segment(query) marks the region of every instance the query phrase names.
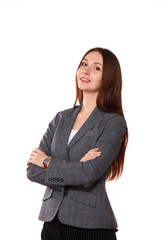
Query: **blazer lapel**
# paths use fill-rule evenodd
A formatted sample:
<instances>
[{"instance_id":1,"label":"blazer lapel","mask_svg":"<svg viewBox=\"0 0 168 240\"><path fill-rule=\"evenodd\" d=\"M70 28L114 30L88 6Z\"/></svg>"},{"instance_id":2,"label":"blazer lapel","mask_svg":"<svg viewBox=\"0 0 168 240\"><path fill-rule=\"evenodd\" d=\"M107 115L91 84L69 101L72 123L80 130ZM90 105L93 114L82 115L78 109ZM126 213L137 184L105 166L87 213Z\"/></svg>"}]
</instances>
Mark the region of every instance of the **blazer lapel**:
<instances>
[{"instance_id":1,"label":"blazer lapel","mask_svg":"<svg viewBox=\"0 0 168 240\"><path fill-rule=\"evenodd\" d=\"M95 126L97 121L98 117L101 117L99 116L105 113L102 112L96 107L92 112L88 118L82 126L75 135L70 142L67 148L69 150L80 138ZM73 126L75 120L77 116L77 114L74 116L76 117L72 117L71 126L68 132L68 137L67 135L66 142L67 142L70 132Z\"/></svg>"},{"instance_id":2,"label":"blazer lapel","mask_svg":"<svg viewBox=\"0 0 168 240\"><path fill-rule=\"evenodd\" d=\"M60 133L59 142L61 147L62 145L62 149L67 149L67 144L69 136L75 120L81 108L81 105L77 107L72 113L63 115L63 117L62 122L61 120L59 127L60 131L59 135ZM64 155L65 153L67 157L67 151L64 151ZM64 132L65 134L62 133L62 129L64 129Z\"/></svg>"}]
</instances>

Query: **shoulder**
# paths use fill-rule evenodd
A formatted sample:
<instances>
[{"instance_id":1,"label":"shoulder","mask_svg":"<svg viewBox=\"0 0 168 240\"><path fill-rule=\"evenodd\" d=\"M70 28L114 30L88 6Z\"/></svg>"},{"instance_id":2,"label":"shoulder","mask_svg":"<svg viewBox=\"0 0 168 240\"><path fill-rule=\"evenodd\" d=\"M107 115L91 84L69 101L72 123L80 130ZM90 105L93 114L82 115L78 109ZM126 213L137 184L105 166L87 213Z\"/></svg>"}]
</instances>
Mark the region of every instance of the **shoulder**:
<instances>
[{"instance_id":1,"label":"shoulder","mask_svg":"<svg viewBox=\"0 0 168 240\"><path fill-rule=\"evenodd\" d=\"M61 118L67 115L71 115L73 113L74 109L75 108L70 108L68 109L67 109L57 112L54 117L50 123L51 124L56 125L59 121L59 120L63 119Z\"/></svg>"},{"instance_id":2,"label":"shoulder","mask_svg":"<svg viewBox=\"0 0 168 240\"><path fill-rule=\"evenodd\" d=\"M70 118L75 110L75 108L73 107L71 108L67 108L69 109L62 110L56 113L55 117L53 118L55 119L59 119L63 117L70 116Z\"/></svg>"},{"instance_id":3,"label":"shoulder","mask_svg":"<svg viewBox=\"0 0 168 240\"><path fill-rule=\"evenodd\" d=\"M76 110L73 108L74 107L70 108L60 111L60 114L64 116L65 115L70 115Z\"/></svg>"},{"instance_id":4,"label":"shoulder","mask_svg":"<svg viewBox=\"0 0 168 240\"><path fill-rule=\"evenodd\" d=\"M106 120L104 124L103 135L104 136L103 140L106 141L107 139L111 139L122 140L124 135L126 132L127 128L127 124L125 118L119 114L115 113L105 113L105 118Z\"/></svg>"},{"instance_id":5,"label":"shoulder","mask_svg":"<svg viewBox=\"0 0 168 240\"><path fill-rule=\"evenodd\" d=\"M104 115L105 126L110 127L110 126L113 127L126 128L127 126L126 120L125 120L124 116L119 115L121 114L115 113L109 113L105 112Z\"/></svg>"},{"instance_id":6,"label":"shoulder","mask_svg":"<svg viewBox=\"0 0 168 240\"><path fill-rule=\"evenodd\" d=\"M127 128L127 124L125 119L124 116L119 115L121 114L115 113L104 113L104 121L103 119L104 125L103 123L104 127L104 131L107 132L112 132L110 131L115 132L115 131L118 132L123 132L123 133L125 132Z\"/></svg>"}]
</instances>

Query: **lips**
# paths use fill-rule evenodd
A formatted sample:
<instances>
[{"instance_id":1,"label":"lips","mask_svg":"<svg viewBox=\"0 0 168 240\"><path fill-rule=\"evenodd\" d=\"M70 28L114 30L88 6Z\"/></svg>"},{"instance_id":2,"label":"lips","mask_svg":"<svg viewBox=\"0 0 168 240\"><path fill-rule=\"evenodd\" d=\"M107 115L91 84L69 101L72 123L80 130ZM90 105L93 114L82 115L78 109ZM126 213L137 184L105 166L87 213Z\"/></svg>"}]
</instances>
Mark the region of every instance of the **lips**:
<instances>
[{"instance_id":1,"label":"lips","mask_svg":"<svg viewBox=\"0 0 168 240\"><path fill-rule=\"evenodd\" d=\"M90 80L84 77L80 77L80 79L81 81L86 83L87 82L92 82Z\"/></svg>"}]
</instances>

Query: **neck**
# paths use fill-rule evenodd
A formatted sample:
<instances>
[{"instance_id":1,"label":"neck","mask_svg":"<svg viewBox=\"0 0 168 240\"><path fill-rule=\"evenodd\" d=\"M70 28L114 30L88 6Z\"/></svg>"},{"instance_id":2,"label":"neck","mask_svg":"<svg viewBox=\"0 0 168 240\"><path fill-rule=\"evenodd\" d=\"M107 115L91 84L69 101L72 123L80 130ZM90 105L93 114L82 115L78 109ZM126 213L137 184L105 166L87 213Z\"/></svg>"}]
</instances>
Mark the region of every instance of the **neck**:
<instances>
[{"instance_id":1,"label":"neck","mask_svg":"<svg viewBox=\"0 0 168 240\"><path fill-rule=\"evenodd\" d=\"M97 105L96 103L97 93L87 93L83 92L83 102L81 110L81 113L86 114L90 114L94 109Z\"/></svg>"}]
</instances>

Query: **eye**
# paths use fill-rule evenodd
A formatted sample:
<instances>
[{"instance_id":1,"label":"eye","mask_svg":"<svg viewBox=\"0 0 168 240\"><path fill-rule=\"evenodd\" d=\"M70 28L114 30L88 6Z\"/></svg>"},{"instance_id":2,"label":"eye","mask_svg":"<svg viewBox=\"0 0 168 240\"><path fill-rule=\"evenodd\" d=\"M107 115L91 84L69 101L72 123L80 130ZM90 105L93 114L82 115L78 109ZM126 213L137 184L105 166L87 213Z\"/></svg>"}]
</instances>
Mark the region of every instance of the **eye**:
<instances>
[{"instance_id":1,"label":"eye","mask_svg":"<svg viewBox=\"0 0 168 240\"><path fill-rule=\"evenodd\" d=\"M98 71L102 70L101 69L100 67L96 66L93 68Z\"/></svg>"},{"instance_id":2,"label":"eye","mask_svg":"<svg viewBox=\"0 0 168 240\"><path fill-rule=\"evenodd\" d=\"M83 61L81 64L81 66L87 66L87 63Z\"/></svg>"}]
</instances>

